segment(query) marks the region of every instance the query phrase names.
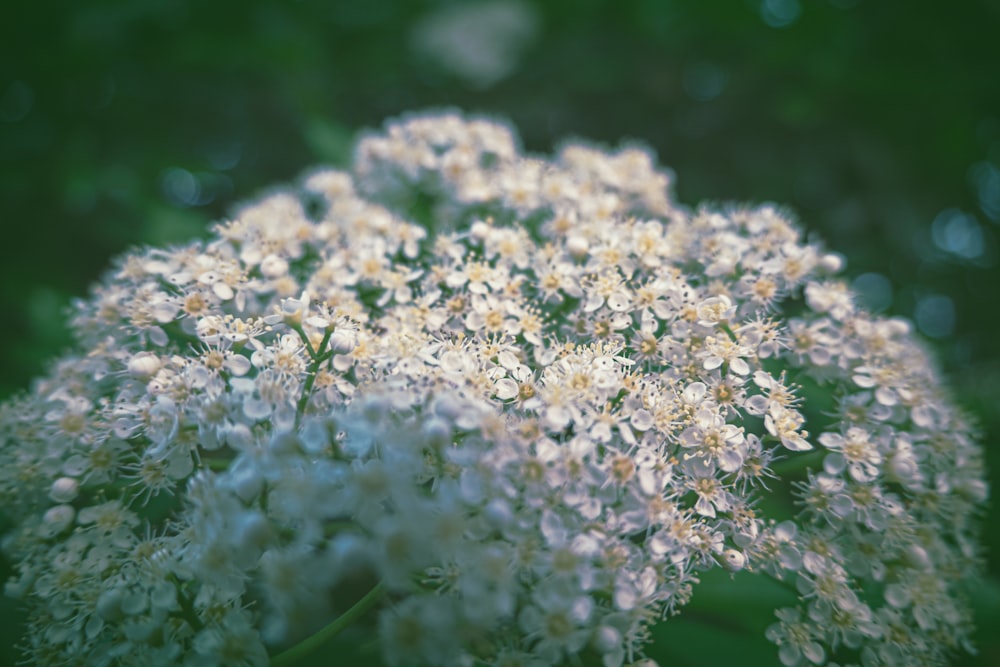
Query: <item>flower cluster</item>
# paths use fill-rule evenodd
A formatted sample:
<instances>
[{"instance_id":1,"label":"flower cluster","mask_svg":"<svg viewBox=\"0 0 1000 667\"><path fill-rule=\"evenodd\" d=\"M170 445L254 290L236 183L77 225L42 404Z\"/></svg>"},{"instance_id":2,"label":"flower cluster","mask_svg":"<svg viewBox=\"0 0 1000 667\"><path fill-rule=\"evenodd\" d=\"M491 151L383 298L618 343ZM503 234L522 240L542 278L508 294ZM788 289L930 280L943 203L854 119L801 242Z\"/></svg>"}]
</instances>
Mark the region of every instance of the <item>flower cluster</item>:
<instances>
[{"instance_id":1,"label":"flower cluster","mask_svg":"<svg viewBox=\"0 0 1000 667\"><path fill-rule=\"evenodd\" d=\"M766 634L786 667L835 661L873 665L940 664L969 643L970 613L960 594L962 580L978 568L975 517L988 492L973 429L942 392L935 369L905 321L866 313L838 275L843 261L802 236L787 214L771 206L687 209L669 199L670 177L640 148L613 153L567 144L552 161L522 155L510 130L494 122L437 113L402 119L359 141L351 171L315 170L296 188L270 194L216 227L212 239L168 250L143 248L125 256L72 317L79 345L27 394L5 403L0 414L0 497L16 525L2 543L17 572L5 588L29 609L26 656L39 665L262 665L323 626L372 607L357 625L375 634L388 665L551 665L582 660L613 667L640 662L653 625L689 602L700 574L715 567L773 577L795 589L798 604L780 609ZM763 503L773 495L795 503Z\"/></svg>"}]
</instances>

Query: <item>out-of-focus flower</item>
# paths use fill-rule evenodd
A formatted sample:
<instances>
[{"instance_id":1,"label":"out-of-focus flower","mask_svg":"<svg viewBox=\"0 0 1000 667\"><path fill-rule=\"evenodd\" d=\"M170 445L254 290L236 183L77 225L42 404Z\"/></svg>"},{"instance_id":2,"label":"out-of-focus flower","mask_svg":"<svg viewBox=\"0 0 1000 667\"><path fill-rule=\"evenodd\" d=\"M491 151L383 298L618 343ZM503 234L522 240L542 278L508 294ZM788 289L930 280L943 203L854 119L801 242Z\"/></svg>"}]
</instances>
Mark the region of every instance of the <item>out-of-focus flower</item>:
<instances>
[{"instance_id":1,"label":"out-of-focus flower","mask_svg":"<svg viewBox=\"0 0 1000 667\"><path fill-rule=\"evenodd\" d=\"M489 88L512 74L516 69L523 53L538 34L540 18L537 8L520 0L464 0L444 4L427 12L414 26L410 36L411 48L417 57L425 59L438 68L455 76L471 87L481 89Z\"/></svg>"}]
</instances>

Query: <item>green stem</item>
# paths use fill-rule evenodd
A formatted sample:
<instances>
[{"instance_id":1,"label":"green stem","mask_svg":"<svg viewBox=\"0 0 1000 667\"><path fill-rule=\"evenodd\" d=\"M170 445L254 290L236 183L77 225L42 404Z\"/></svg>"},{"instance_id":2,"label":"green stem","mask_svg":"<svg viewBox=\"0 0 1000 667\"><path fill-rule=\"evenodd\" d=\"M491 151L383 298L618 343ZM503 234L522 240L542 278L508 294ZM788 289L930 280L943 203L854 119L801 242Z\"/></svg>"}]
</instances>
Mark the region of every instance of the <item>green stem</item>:
<instances>
[{"instance_id":1,"label":"green stem","mask_svg":"<svg viewBox=\"0 0 1000 667\"><path fill-rule=\"evenodd\" d=\"M720 322L719 326L727 335L732 342L737 343L739 342L737 336L728 323Z\"/></svg>"},{"instance_id":2,"label":"green stem","mask_svg":"<svg viewBox=\"0 0 1000 667\"><path fill-rule=\"evenodd\" d=\"M809 470L821 470L823 457L827 454L825 450L819 451L814 450L807 452L794 454L770 466L772 472L781 478L795 473L800 473Z\"/></svg>"},{"instance_id":3,"label":"green stem","mask_svg":"<svg viewBox=\"0 0 1000 667\"><path fill-rule=\"evenodd\" d=\"M381 582L374 586L371 590L350 608L327 625L309 637L271 659L270 667L280 667L293 665L318 649L359 618L377 602L385 592L385 588Z\"/></svg>"},{"instance_id":4,"label":"green stem","mask_svg":"<svg viewBox=\"0 0 1000 667\"><path fill-rule=\"evenodd\" d=\"M175 576L171 575L171 580L175 587L180 610L179 616L189 624L196 632L200 631L205 627L199 618L194 606L193 600L187 596L182 587L181 583Z\"/></svg>"},{"instance_id":5,"label":"green stem","mask_svg":"<svg viewBox=\"0 0 1000 667\"><path fill-rule=\"evenodd\" d=\"M314 364L310 370L304 384L302 393L297 403L295 419L295 431L297 432L312 392L313 386L315 382L317 369L318 364Z\"/></svg>"},{"instance_id":6,"label":"green stem","mask_svg":"<svg viewBox=\"0 0 1000 667\"><path fill-rule=\"evenodd\" d=\"M307 352L312 359L316 359L317 353L315 349L314 349L308 336L305 332L301 324L289 324L289 327L296 332L306 347Z\"/></svg>"},{"instance_id":7,"label":"green stem","mask_svg":"<svg viewBox=\"0 0 1000 667\"><path fill-rule=\"evenodd\" d=\"M329 359L330 354L328 354L326 348L329 343L332 334L329 330L325 333L318 350L314 350L303 330L299 326L296 330L307 346L308 351L312 360L307 372L307 377L302 392L296 406L295 427L297 431L309 400L316 379L316 375L324 362Z\"/></svg>"}]
</instances>

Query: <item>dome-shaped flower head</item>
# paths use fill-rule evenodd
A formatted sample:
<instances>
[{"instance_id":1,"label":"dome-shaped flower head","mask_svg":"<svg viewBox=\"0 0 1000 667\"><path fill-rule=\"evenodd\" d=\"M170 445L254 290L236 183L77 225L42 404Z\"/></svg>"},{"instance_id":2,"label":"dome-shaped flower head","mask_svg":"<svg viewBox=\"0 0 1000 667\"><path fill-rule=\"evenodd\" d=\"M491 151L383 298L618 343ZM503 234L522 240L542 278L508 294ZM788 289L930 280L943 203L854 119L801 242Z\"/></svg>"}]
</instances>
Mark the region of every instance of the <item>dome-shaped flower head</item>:
<instances>
[{"instance_id":1,"label":"dome-shaped flower head","mask_svg":"<svg viewBox=\"0 0 1000 667\"><path fill-rule=\"evenodd\" d=\"M670 199L670 176L641 148L612 153L574 143L552 158L526 157L506 125L440 112L396 120L359 141L349 170L313 170L298 184L248 205L215 228L211 239L167 250L142 248L122 258L72 317L78 345L26 394L7 402L0 414L0 495L15 524L3 544L17 571L5 589L28 607L27 658L40 664L289 665L309 634L352 623L375 636L387 665L601 664L613 667L642 660L652 624L685 608L702 573L717 569L786 581L795 594L766 633L782 663L940 664L968 644L970 612L959 591L977 563L975 517L986 496L981 453L968 420L948 401L933 364L905 321L866 313L840 277L843 261L803 235L787 213L772 206L689 209Z\"/></svg>"}]
</instances>

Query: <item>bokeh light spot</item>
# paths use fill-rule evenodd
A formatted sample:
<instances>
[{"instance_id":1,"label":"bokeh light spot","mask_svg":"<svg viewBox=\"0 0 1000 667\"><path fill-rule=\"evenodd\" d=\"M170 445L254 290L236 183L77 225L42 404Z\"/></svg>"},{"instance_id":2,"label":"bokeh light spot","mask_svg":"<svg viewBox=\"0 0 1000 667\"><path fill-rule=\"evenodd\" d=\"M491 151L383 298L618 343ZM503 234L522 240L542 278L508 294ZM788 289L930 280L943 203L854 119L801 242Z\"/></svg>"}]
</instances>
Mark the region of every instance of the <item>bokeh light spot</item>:
<instances>
[{"instance_id":1,"label":"bokeh light spot","mask_svg":"<svg viewBox=\"0 0 1000 667\"><path fill-rule=\"evenodd\" d=\"M190 171L175 167L164 170L160 177L160 184L161 190L165 197L173 204L184 207L192 206L196 204L199 198L200 188L198 181Z\"/></svg>"},{"instance_id":2,"label":"bokeh light spot","mask_svg":"<svg viewBox=\"0 0 1000 667\"><path fill-rule=\"evenodd\" d=\"M916 306L914 316L918 327L924 335L934 338L943 338L953 334L955 327L955 309L953 300L949 297L944 295L928 295L919 299Z\"/></svg>"},{"instance_id":3,"label":"bokeh light spot","mask_svg":"<svg viewBox=\"0 0 1000 667\"><path fill-rule=\"evenodd\" d=\"M760 14L763 20L769 27L780 28L788 27L798 19L801 13L801 7L798 0L762 0L760 7Z\"/></svg>"},{"instance_id":4,"label":"bokeh light spot","mask_svg":"<svg viewBox=\"0 0 1000 667\"><path fill-rule=\"evenodd\" d=\"M885 276L879 273L870 272L858 276L852 283L852 287L859 295L863 304L868 308L874 311L884 311L893 303L893 287L891 281Z\"/></svg>"},{"instance_id":5,"label":"bokeh light spot","mask_svg":"<svg viewBox=\"0 0 1000 667\"><path fill-rule=\"evenodd\" d=\"M991 162L987 161L976 162L970 169L969 178L977 196L980 207L987 217L994 222L1000 222L1000 169Z\"/></svg>"},{"instance_id":6,"label":"bokeh light spot","mask_svg":"<svg viewBox=\"0 0 1000 667\"><path fill-rule=\"evenodd\" d=\"M207 205L219 198L232 194L232 180L224 174L207 172L199 173L193 173L180 167L173 167L163 171L160 177L160 188L165 198L172 204L184 208Z\"/></svg>"},{"instance_id":7,"label":"bokeh light spot","mask_svg":"<svg viewBox=\"0 0 1000 667\"><path fill-rule=\"evenodd\" d=\"M223 171L231 169L237 166L242 158L243 154L243 146L241 142L234 140L218 142L209 149L207 157L209 162L213 169Z\"/></svg>"},{"instance_id":8,"label":"bokeh light spot","mask_svg":"<svg viewBox=\"0 0 1000 667\"><path fill-rule=\"evenodd\" d=\"M728 74L725 69L711 63L694 63L685 68L682 77L683 86L685 91L689 96L698 101L709 101L716 98L724 91L728 78Z\"/></svg>"},{"instance_id":9,"label":"bokeh light spot","mask_svg":"<svg viewBox=\"0 0 1000 667\"><path fill-rule=\"evenodd\" d=\"M9 84L0 99L0 120L7 122L16 122L21 120L29 114L34 104L34 94L31 88L22 81L16 80Z\"/></svg>"},{"instance_id":10,"label":"bokeh light spot","mask_svg":"<svg viewBox=\"0 0 1000 667\"><path fill-rule=\"evenodd\" d=\"M411 46L418 54L459 78L471 87L486 89L513 73L518 66L522 52L534 39L538 32L539 17L536 8L516 0L490 0L481 2L447 4L431 12L416 24L411 35Z\"/></svg>"},{"instance_id":11,"label":"bokeh light spot","mask_svg":"<svg viewBox=\"0 0 1000 667\"><path fill-rule=\"evenodd\" d=\"M975 217L956 208L949 208L938 214L932 223L931 229L932 239L935 245L942 250L963 259L975 259L981 257L984 251L984 242L983 231Z\"/></svg>"}]
</instances>

